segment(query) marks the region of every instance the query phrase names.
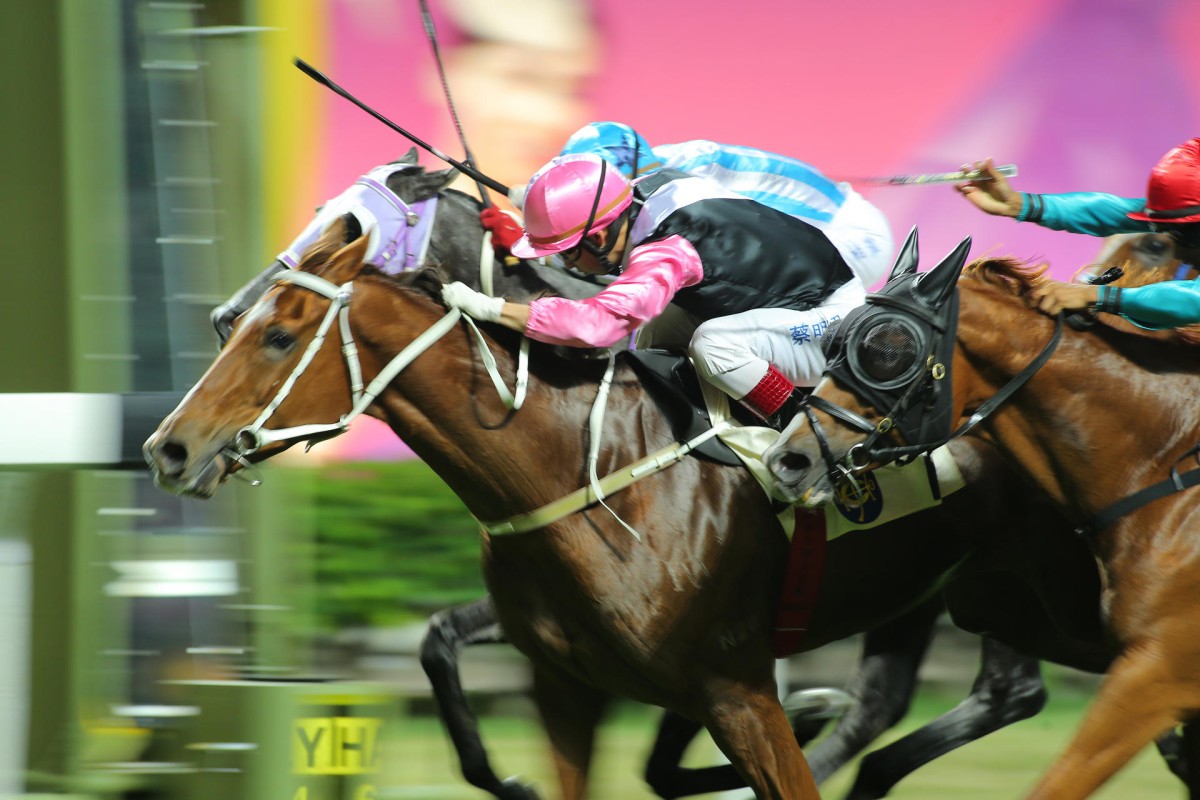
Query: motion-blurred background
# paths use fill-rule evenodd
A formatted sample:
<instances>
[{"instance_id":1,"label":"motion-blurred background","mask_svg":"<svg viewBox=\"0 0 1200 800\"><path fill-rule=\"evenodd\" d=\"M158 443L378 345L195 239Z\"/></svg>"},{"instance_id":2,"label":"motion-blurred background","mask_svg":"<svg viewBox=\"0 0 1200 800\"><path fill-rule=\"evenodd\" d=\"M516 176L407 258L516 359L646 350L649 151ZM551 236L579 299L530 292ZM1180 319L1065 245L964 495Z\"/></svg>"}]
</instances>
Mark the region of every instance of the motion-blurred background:
<instances>
[{"instance_id":1,"label":"motion-blurred background","mask_svg":"<svg viewBox=\"0 0 1200 800\"><path fill-rule=\"evenodd\" d=\"M400 157L411 144L291 66L300 56L405 128L457 158L462 155L416 0L0 0L5 288L0 300L0 720L0 796L254 798L478 797L458 777L413 653L430 612L483 595L474 525L453 496L382 427L366 420L343 437L264 469L263 487L234 486L213 502L184 501L157 491L136 463L139 440L206 367L217 349L207 311L268 264L326 201L371 167ZM1100 190L1141 197L1150 166L1170 147L1197 133L1200 116L1200 5L1189 0L1010 0L1006 3L755 0L734 4L694 0L430 0L450 89L478 167L508 185L521 185L582 123L605 118L631 123L653 144L701 138L755 146L807 160L837 178L947 171L987 156L1021 167L1015 187L1032 191ZM1062 278L1096 256L1099 241L983 216L944 185L861 188L890 218L898 238L916 223L927 260L971 234L975 251L1047 260ZM1069 734L1092 682L1066 670L1047 670L1058 699L1051 712L930 767L898 790L897 797L1016 797ZM552 795L551 769L526 703L523 661L503 646L466 656L466 680L503 774L523 771ZM622 707L606 729L596 779L599 798L650 797L638 776L654 727L649 711ZM914 717L943 711L968 689L976 655L974 640L948 633L936 641ZM789 663L790 686L840 685L857 657L855 641ZM1175 791L1160 762L1144 757L1108 797ZM306 749L323 732L363 743L364 761L315 763Z\"/></svg>"}]
</instances>

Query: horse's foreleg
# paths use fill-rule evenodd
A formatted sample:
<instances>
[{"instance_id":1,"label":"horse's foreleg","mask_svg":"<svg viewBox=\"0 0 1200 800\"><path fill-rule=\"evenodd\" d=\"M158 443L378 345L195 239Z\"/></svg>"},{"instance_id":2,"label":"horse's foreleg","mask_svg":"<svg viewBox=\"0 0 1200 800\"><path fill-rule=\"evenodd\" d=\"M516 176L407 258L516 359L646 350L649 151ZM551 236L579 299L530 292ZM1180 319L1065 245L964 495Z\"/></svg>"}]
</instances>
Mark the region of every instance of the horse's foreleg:
<instances>
[{"instance_id":1,"label":"horse's foreleg","mask_svg":"<svg viewBox=\"0 0 1200 800\"><path fill-rule=\"evenodd\" d=\"M881 734L895 725L907 714L916 686L918 670L926 655L936 621L944 606L940 597L934 597L905 614L865 634L863 641L863 655L846 689L855 701L838 722L833 731L807 752L809 764L818 785L848 763Z\"/></svg>"},{"instance_id":2,"label":"horse's foreleg","mask_svg":"<svg viewBox=\"0 0 1200 800\"><path fill-rule=\"evenodd\" d=\"M1194 719L1182 725L1182 730L1178 735L1181 741L1180 751L1181 755L1179 768L1172 771L1184 782L1188 789L1188 796L1190 800L1200 800L1200 723Z\"/></svg>"},{"instance_id":3,"label":"horse's foreleg","mask_svg":"<svg viewBox=\"0 0 1200 800\"><path fill-rule=\"evenodd\" d=\"M594 749L595 732L611 697L563 672L535 664L533 679L533 697L552 748L563 800L581 800L586 796L589 772Z\"/></svg>"},{"instance_id":4,"label":"horse's foreleg","mask_svg":"<svg viewBox=\"0 0 1200 800\"><path fill-rule=\"evenodd\" d=\"M756 689L740 685L723 685L711 691L712 702L704 721L714 740L760 800L819 800L820 796L804 756L797 743L786 716L776 696L773 684Z\"/></svg>"},{"instance_id":5,"label":"horse's foreleg","mask_svg":"<svg viewBox=\"0 0 1200 800\"><path fill-rule=\"evenodd\" d=\"M848 796L849 800L872 800L885 797L902 778L941 755L1012 723L1035 715L1044 707L1046 696L1038 660L1018 654L1006 645L985 636L983 640L981 669L968 697L953 709L927 725L891 744L864 757L853 787Z\"/></svg>"},{"instance_id":6,"label":"horse's foreleg","mask_svg":"<svg viewBox=\"0 0 1200 800\"><path fill-rule=\"evenodd\" d=\"M1182 658L1176 653L1167 654L1161 642L1149 641L1130 646L1113 664L1071 743L1029 795L1030 800L1071 800L1088 797L1144 747L1200 705L1200 689L1194 682L1194 671L1180 667L1196 661L1194 653Z\"/></svg>"},{"instance_id":7,"label":"horse's foreleg","mask_svg":"<svg viewBox=\"0 0 1200 800\"><path fill-rule=\"evenodd\" d=\"M1182 731L1172 728L1157 739L1155 743L1160 755L1170 771L1186 784L1189 779L1189 768L1185 752ZM1200 763L1196 763L1196 768L1200 770Z\"/></svg>"},{"instance_id":8,"label":"horse's foreleg","mask_svg":"<svg viewBox=\"0 0 1200 800\"><path fill-rule=\"evenodd\" d=\"M505 642L490 597L485 597L468 605L435 614L430 620L427 632L420 645L420 662L430 682L440 716L457 753L464 778L472 785L502 800L535 800L538 796L534 790L514 778L501 781L493 770L479 733L478 724L466 701L459 674L458 659L463 647L476 644Z\"/></svg>"},{"instance_id":9,"label":"horse's foreleg","mask_svg":"<svg viewBox=\"0 0 1200 800\"><path fill-rule=\"evenodd\" d=\"M685 768L680 765L687 747L704 726L672 712L664 712L645 772L645 781L657 795L668 800L686 796L745 788L746 781L731 764L700 768Z\"/></svg>"}]
</instances>

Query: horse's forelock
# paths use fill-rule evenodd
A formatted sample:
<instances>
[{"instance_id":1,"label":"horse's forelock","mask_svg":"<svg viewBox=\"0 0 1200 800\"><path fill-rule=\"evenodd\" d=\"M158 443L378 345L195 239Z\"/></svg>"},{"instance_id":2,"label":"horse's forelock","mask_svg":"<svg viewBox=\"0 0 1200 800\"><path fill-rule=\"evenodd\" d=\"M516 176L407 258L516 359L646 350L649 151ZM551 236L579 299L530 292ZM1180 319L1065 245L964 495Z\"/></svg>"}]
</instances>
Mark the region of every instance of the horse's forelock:
<instances>
[{"instance_id":1,"label":"horse's forelock","mask_svg":"<svg viewBox=\"0 0 1200 800\"><path fill-rule=\"evenodd\" d=\"M318 275L333 258L336 253L347 245L346 239L348 231L347 223L344 218L338 218L326 228L317 241L302 253L297 269Z\"/></svg>"}]
</instances>

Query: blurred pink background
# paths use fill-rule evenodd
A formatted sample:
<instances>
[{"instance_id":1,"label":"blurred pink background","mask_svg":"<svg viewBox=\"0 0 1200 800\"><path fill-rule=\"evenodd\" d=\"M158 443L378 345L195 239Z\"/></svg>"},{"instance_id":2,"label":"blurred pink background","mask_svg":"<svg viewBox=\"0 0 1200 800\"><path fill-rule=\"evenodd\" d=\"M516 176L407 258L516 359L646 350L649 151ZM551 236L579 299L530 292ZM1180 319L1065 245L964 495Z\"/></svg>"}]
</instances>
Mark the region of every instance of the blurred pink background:
<instances>
[{"instance_id":1,"label":"blurred pink background","mask_svg":"<svg viewBox=\"0 0 1200 800\"><path fill-rule=\"evenodd\" d=\"M1011 0L1003 5L932 0L919 4L856 0L833 3L757 0L735 4L690 0L600 0L590 5L562 0L431 0L454 101L479 167L508 185L519 184L556 152L568 134L589 120L612 119L632 124L654 145L699 137L759 147L811 162L833 177L944 172L984 157L1020 166L1017 189L1048 192L1090 190L1141 197L1151 165L1171 146L1200 133L1200 48L1200 4L1186 0ZM326 63L314 65L380 112L458 159L462 156L415 0L332 0L317 7ZM1099 252L1099 240L986 216L967 204L950 186L866 187L862 192L889 215L897 241L918 224L926 269L966 235L974 237L973 255L1006 254L1051 262L1053 275L1064 279ZM315 82L309 90L321 108L320 198L296 198L295 231L306 223L316 201L335 195L368 168L404 154L410 143ZM369 423L313 451L328 458L392 458L408 453L389 433ZM442 166L422 153L422 164Z\"/></svg>"}]
</instances>

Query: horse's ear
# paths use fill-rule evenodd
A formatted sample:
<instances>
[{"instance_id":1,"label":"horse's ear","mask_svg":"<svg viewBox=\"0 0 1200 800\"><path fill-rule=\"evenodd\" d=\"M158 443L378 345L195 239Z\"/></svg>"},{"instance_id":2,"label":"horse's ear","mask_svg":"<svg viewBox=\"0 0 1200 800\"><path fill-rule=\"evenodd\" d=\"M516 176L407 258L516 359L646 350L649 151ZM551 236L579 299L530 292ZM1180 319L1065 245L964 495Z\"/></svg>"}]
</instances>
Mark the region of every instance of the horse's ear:
<instances>
[{"instance_id":1,"label":"horse's ear","mask_svg":"<svg viewBox=\"0 0 1200 800\"><path fill-rule=\"evenodd\" d=\"M323 231L318 239L307 251L314 260L321 261L329 260L330 255L357 237L351 235L351 220L358 227L357 219L350 214L345 214L334 218ZM307 254L303 261L309 260Z\"/></svg>"},{"instance_id":2,"label":"horse's ear","mask_svg":"<svg viewBox=\"0 0 1200 800\"><path fill-rule=\"evenodd\" d=\"M416 147L414 146L400 158L390 163L400 165L406 165L415 166L418 162L418 152Z\"/></svg>"},{"instance_id":3,"label":"horse's ear","mask_svg":"<svg viewBox=\"0 0 1200 800\"><path fill-rule=\"evenodd\" d=\"M918 239L918 229L914 224L898 253L888 278L889 282L899 277L915 273L919 262Z\"/></svg>"},{"instance_id":4,"label":"horse's ear","mask_svg":"<svg viewBox=\"0 0 1200 800\"><path fill-rule=\"evenodd\" d=\"M913 283L912 292L930 308L939 308L950 296L965 265L973 239L969 236L962 240L958 246L930 271L919 276Z\"/></svg>"},{"instance_id":5,"label":"horse's ear","mask_svg":"<svg viewBox=\"0 0 1200 800\"><path fill-rule=\"evenodd\" d=\"M352 242L342 247L333 254L321 272L321 276L335 284L342 284L352 280L357 277L363 266L366 259L370 240L369 236L362 236Z\"/></svg>"},{"instance_id":6,"label":"horse's ear","mask_svg":"<svg viewBox=\"0 0 1200 800\"><path fill-rule=\"evenodd\" d=\"M408 187L408 191L412 193L411 198L406 198L408 202L417 202L432 197L455 181L458 177L458 172L454 167L439 171L425 172L412 178L412 182Z\"/></svg>"}]
</instances>

